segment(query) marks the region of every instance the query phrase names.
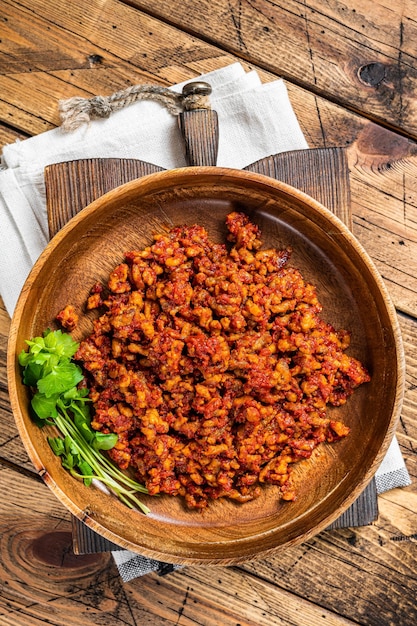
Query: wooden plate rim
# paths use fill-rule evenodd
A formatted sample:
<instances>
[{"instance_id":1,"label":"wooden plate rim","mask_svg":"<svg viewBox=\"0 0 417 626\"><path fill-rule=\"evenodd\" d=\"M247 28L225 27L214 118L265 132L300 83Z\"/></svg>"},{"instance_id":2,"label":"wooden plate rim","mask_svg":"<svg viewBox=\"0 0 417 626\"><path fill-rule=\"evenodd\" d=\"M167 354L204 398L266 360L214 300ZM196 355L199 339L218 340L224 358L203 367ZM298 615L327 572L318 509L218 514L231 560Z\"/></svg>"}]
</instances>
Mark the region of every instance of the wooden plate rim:
<instances>
[{"instance_id":1,"label":"wooden plate rim","mask_svg":"<svg viewBox=\"0 0 417 626\"><path fill-rule=\"evenodd\" d=\"M332 523L342 512L348 508L371 480L385 455L391 442L400 414L404 392L405 376L404 353L400 329L396 311L386 287L375 265L359 242L340 219L310 196L290 185L261 174L228 168L210 167L188 167L154 173L124 184L110 191L94 201L68 222L50 241L30 272L19 297L11 323L7 357L7 367L11 404L17 427L25 447L36 469L50 489L71 513L109 540L125 548L149 557L181 564L221 564L226 565L245 562L251 559L263 557L272 552L298 544L312 537ZM344 500L343 505L322 519L320 524L286 543L260 551L246 550L242 556L226 559L220 558L203 558L186 557L155 550L150 550L127 541L99 523L84 510L80 509L62 490L53 480L43 464L26 428L23 415L19 406L16 382L19 371L16 355L19 324L31 288L53 250L60 245L70 231L92 213L109 203L122 203L134 190L139 189L144 192L151 186L155 191L155 185L161 190L174 181L180 186L185 180L190 186L197 175L218 179L223 183L228 180L234 181L237 176L243 185L248 182L272 189L289 197L296 197L300 202L305 203L336 227L339 235L357 252L369 270L376 287L380 293L389 319L396 352L397 382L393 411L383 442L370 467L353 492ZM254 537L233 540L238 544L253 543Z\"/></svg>"}]
</instances>

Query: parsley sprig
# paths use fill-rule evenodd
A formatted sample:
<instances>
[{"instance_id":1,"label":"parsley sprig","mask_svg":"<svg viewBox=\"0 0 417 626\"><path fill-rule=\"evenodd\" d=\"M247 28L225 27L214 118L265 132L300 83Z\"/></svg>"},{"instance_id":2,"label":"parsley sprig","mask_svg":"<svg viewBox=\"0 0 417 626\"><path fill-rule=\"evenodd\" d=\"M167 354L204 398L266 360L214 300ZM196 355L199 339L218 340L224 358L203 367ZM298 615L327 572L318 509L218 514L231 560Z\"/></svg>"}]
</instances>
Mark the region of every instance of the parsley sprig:
<instances>
[{"instance_id":1,"label":"parsley sprig","mask_svg":"<svg viewBox=\"0 0 417 626\"><path fill-rule=\"evenodd\" d=\"M131 507L138 507L146 514L150 509L135 496L137 492L147 493L146 488L126 475L101 452L112 448L116 445L118 438L114 433L105 434L92 429L87 387L77 387L83 378L83 371L72 359L79 346L70 335L59 330L53 331L47 329L43 335L26 341L29 347L28 351L23 350L19 356L19 362L23 369L23 383L33 389L31 404L35 420L40 427L47 424L56 426L63 437L48 437L49 444L55 454L61 458L62 465L75 477L83 480L88 487L95 479L101 482L123 502Z\"/></svg>"}]
</instances>

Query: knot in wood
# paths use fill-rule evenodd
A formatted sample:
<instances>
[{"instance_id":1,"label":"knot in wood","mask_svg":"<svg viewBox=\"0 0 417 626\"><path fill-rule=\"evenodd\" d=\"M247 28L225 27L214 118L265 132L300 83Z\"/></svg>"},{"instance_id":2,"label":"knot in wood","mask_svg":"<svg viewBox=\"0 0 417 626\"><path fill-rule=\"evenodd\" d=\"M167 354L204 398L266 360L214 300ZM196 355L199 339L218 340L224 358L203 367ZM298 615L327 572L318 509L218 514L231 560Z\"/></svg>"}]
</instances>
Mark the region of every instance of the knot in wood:
<instances>
[{"instance_id":1,"label":"knot in wood","mask_svg":"<svg viewBox=\"0 0 417 626\"><path fill-rule=\"evenodd\" d=\"M87 61L89 62L90 66L93 66L97 64L101 64L103 62L103 58L101 55L97 54L92 54L87 57Z\"/></svg>"},{"instance_id":2,"label":"knot in wood","mask_svg":"<svg viewBox=\"0 0 417 626\"><path fill-rule=\"evenodd\" d=\"M376 87L383 81L386 76L386 68L384 64L379 62L374 62L368 64L362 65L358 70L358 76L361 81L365 84L369 86Z\"/></svg>"}]
</instances>

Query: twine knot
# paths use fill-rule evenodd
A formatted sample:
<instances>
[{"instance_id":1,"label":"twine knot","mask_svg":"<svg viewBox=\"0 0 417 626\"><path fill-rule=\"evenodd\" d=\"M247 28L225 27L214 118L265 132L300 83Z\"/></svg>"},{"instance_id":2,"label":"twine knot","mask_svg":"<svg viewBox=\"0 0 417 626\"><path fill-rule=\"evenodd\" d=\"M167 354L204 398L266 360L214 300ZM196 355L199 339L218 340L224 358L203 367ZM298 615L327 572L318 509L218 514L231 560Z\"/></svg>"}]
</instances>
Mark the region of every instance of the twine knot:
<instances>
[{"instance_id":1,"label":"twine knot","mask_svg":"<svg viewBox=\"0 0 417 626\"><path fill-rule=\"evenodd\" d=\"M182 94L165 87L154 85L134 85L109 96L96 96L89 98L75 97L58 102L63 131L68 132L75 130L84 124L96 119L108 118L114 112L141 100L151 100L159 102L173 115L179 115L181 111L200 109L210 109L209 97L212 88L205 82L193 82L184 86Z\"/></svg>"},{"instance_id":2,"label":"twine knot","mask_svg":"<svg viewBox=\"0 0 417 626\"><path fill-rule=\"evenodd\" d=\"M107 118L111 116L112 108L108 99L108 98L101 96L95 96L89 100L90 111L94 111L94 116L98 118Z\"/></svg>"}]
</instances>

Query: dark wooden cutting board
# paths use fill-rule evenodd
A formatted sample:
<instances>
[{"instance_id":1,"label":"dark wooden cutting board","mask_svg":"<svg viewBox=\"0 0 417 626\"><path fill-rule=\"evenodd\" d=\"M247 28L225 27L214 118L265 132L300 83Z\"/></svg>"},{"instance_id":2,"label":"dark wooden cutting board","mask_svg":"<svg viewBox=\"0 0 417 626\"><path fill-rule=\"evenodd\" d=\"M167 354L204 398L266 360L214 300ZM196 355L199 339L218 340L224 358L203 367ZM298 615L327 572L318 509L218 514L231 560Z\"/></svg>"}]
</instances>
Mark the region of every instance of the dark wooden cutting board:
<instances>
[{"instance_id":1,"label":"dark wooden cutting board","mask_svg":"<svg viewBox=\"0 0 417 626\"><path fill-rule=\"evenodd\" d=\"M45 170L45 177L49 232L51 238L75 215L86 206L105 193L126 182L164 169L139 160L129 159L106 159L98 158L72 161L50 165ZM293 151L270 156L244 168L249 171L260 173L285 182L305 192L323 204L343 221L350 229L351 223L349 180L347 163L344 148L323 148L319 149ZM377 495L374 481L372 481L352 506L328 528L354 527L368 525L378 517ZM74 517L73 522L73 541L75 553L82 554L121 549L116 545L100 536Z\"/></svg>"}]
</instances>

